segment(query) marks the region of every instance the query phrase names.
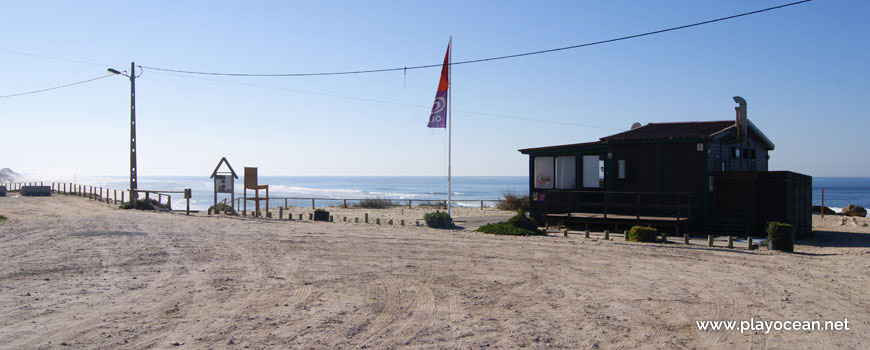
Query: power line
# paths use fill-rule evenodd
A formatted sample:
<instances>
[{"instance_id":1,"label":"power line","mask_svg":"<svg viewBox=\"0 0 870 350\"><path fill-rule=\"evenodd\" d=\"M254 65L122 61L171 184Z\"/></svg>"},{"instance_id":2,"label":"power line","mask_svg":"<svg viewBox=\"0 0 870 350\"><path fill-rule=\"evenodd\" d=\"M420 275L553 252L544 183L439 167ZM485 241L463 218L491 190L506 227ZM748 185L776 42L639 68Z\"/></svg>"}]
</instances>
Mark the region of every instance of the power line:
<instances>
[{"instance_id":1,"label":"power line","mask_svg":"<svg viewBox=\"0 0 870 350\"><path fill-rule=\"evenodd\" d=\"M637 38L695 27L775 10L809 2L813 0L802 0L794 2L767 8L714 19L695 23L626 36L598 41L562 47L501 56L453 62L449 65L459 65L494 61L543 54L592 46ZM195 71L142 66L144 68L161 71L187 74L246 77L296 77L342 75L363 74L402 71L430 68L441 67L442 63L433 64L366 70L343 71L304 73L230 73Z\"/></svg>"},{"instance_id":2,"label":"power line","mask_svg":"<svg viewBox=\"0 0 870 350\"><path fill-rule=\"evenodd\" d=\"M289 92L329 97L345 99L373 103L386 104L413 108L426 109L431 109L431 106L404 103L392 101L326 93L303 90L278 87L242 82L229 81L170 73L159 72L154 73L165 75L228 84L260 88ZM566 122L517 116L512 115L464 110L454 110L455 113L489 117L502 118L528 121L581 127L611 130L621 130L623 129L595 125Z\"/></svg>"},{"instance_id":3,"label":"power line","mask_svg":"<svg viewBox=\"0 0 870 350\"><path fill-rule=\"evenodd\" d=\"M60 61L92 65L97 66L101 66L106 67L111 65L80 60L64 58L48 56L21 52L5 50L0 49L0 53L3 53L17 55L35 57L45 59Z\"/></svg>"},{"instance_id":4,"label":"power line","mask_svg":"<svg viewBox=\"0 0 870 350\"><path fill-rule=\"evenodd\" d=\"M106 75L94 78L76 82L59 86L52 87L38 90L30 91L19 93L7 95L0 95L0 98L6 98L19 96L32 94L54 90L86 83L97 80L103 79L112 76L112 74L108 74L110 75Z\"/></svg>"}]
</instances>

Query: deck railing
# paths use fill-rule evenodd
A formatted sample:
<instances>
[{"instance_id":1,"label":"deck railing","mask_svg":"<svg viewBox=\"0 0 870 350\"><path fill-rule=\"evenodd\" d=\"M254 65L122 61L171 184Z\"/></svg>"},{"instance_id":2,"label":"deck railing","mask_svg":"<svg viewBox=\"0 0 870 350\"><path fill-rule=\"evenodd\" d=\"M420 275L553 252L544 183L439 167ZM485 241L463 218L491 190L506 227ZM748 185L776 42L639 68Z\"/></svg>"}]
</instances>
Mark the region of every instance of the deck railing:
<instances>
[{"instance_id":1,"label":"deck railing","mask_svg":"<svg viewBox=\"0 0 870 350\"><path fill-rule=\"evenodd\" d=\"M679 221L697 216L697 200L693 198L696 194L689 192L638 192L604 191L560 190L535 190L532 196L532 211L547 213L569 213L573 212L600 213L606 220L608 215L633 216L638 220L645 216L659 216L674 217Z\"/></svg>"}]
</instances>

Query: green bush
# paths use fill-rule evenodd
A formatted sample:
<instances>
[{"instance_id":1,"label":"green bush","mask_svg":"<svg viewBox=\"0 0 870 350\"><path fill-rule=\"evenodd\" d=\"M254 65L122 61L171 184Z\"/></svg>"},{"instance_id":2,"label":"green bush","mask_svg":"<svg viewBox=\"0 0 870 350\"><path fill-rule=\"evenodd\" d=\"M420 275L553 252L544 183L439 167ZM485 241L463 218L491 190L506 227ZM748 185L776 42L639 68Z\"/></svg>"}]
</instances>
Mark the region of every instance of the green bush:
<instances>
[{"instance_id":1,"label":"green bush","mask_svg":"<svg viewBox=\"0 0 870 350\"><path fill-rule=\"evenodd\" d=\"M629 232L629 240L636 242L656 242L658 234L659 233L657 229L651 227L637 226L633 226Z\"/></svg>"},{"instance_id":2,"label":"green bush","mask_svg":"<svg viewBox=\"0 0 870 350\"><path fill-rule=\"evenodd\" d=\"M365 199L353 206L357 208L379 209L383 209L393 207L394 205L390 200L384 199Z\"/></svg>"},{"instance_id":3,"label":"green bush","mask_svg":"<svg viewBox=\"0 0 870 350\"><path fill-rule=\"evenodd\" d=\"M437 228L452 228L453 226L452 218L445 212L435 211L437 212L428 213L424 215L424 219L428 227Z\"/></svg>"},{"instance_id":4,"label":"green bush","mask_svg":"<svg viewBox=\"0 0 870 350\"><path fill-rule=\"evenodd\" d=\"M545 233L541 230L536 229L532 230L524 229L513 225L508 222L499 222L497 223L492 223L484 225L477 229L476 231L486 233L498 235L512 235L523 236L544 235Z\"/></svg>"},{"instance_id":5,"label":"green bush","mask_svg":"<svg viewBox=\"0 0 870 350\"><path fill-rule=\"evenodd\" d=\"M767 234L767 241L774 242L778 241L786 231L787 232L792 229L792 225L786 223L771 221L767 222L767 226L766 230Z\"/></svg>"},{"instance_id":6,"label":"green bush","mask_svg":"<svg viewBox=\"0 0 870 350\"><path fill-rule=\"evenodd\" d=\"M518 228L530 231L538 231L538 226L536 222L532 219L528 217L522 209L518 210L518 214L510 218L507 223Z\"/></svg>"},{"instance_id":7,"label":"green bush","mask_svg":"<svg viewBox=\"0 0 870 350\"><path fill-rule=\"evenodd\" d=\"M169 205L159 203L157 200L151 199L137 199L136 209L141 210L169 210ZM122 209L133 209L131 202L126 202L118 206Z\"/></svg>"},{"instance_id":8,"label":"green bush","mask_svg":"<svg viewBox=\"0 0 870 350\"><path fill-rule=\"evenodd\" d=\"M7 218L5 216L1 215L0 216L0 222L7 220Z\"/></svg>"},{"instance_id":9,"label":"green bush","mask_svg":"<svg viewBox=\"0 0 870 350\"><path fill-rule=\"evenodd\" d=\"M503 195L501 200L497 203L497 208L503 210L528 210L530 207L529 200L529 196L519 196L514 193L510 192L505 192Z\"/></svg>"}]
</instances>

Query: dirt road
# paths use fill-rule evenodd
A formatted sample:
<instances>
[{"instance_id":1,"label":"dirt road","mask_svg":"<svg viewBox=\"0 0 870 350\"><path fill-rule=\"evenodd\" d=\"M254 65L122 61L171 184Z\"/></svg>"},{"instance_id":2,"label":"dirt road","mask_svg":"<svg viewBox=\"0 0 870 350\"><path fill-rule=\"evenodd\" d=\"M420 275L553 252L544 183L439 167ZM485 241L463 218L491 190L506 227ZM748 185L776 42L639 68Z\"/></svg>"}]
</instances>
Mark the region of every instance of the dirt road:
<instances>
[{"instance_id":1,"label":"dirt road","mask_svg":"<svg viewBox=\"0 0 870 350\"><path fill-rule=\"evenodd\" d=\"M10 219L0 223L0 349L164 348L197 349L251 348L332 349L550 349L696 349L719 348L764 349L857 349L870 343L870 234L857 222L851 232L834 232L841 223L832 221L813 243L797 246L798 254L705 248L696 246L644 244L571 237L502 237L466 231L442 231L419 227L245 219L127 211L80 198L57 196L49 198L0 198L0 213ZM850 320L851 331L774 331L770 332L698 331L695 320L748 320L752 317L765 320Z\"/></svg>"}]
</instances>

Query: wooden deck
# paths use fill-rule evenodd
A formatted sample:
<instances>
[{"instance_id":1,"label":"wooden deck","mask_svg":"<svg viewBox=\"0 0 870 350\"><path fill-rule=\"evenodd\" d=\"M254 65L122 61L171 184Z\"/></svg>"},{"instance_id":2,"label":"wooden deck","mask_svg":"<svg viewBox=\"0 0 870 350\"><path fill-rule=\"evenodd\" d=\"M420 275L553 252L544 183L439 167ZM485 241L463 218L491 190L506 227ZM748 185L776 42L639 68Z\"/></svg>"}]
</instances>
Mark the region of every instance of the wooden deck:
<instances>
[{"instance_id":1,"label":"wooden deck","mask_svg":"<svg viewBox=\"0 0 870 350\"><path fill-rule=\"evenodd\" d=\"M579 212L572 212L570 213L556 213L546 214L547 225L554 224L559 227L575 224L585 224L588 230L588 225L593 224L611 224L616 225L617 232L619 225L648 224L652 225L673 227L676 234L680 234L680 226L695 220L692 218L665 216L646 216Z\"/></svg>"}]
</instances>

